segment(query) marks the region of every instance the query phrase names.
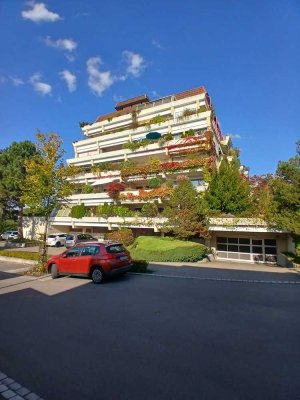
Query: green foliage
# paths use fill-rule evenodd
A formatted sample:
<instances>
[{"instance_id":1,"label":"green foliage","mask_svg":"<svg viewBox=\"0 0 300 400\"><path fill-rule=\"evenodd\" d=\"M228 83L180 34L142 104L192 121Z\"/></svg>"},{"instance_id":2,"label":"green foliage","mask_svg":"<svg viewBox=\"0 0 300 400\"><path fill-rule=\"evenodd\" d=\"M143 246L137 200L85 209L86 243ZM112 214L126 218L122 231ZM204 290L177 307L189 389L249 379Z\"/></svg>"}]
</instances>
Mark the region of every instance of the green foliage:
<instances>
[{"instance_id":1,"label":"green foliage","mask_svg":"<svg viewBox=\"0 0 300 400\"><path fill-rule=\"evenodd\" d=\"M205 112L207 111L207 109L205 105L201 105L198 110L198 113Z\"/></svg>"},{"instance_id":2,"label":"green foliage","mask_svg":"<svg viewBox=\"0 0 300 400\"><path fill-rule=\"evenodd\" d=\"M133 259L161 262L195 262L201 260L208 252L207 247L201 244L187 241L183 241L167 237L139 236L135 241L128 249L130 252Z\"/></svg>"},{"instance_id":3,"label":"green foliage","mask_svg":"<svg viewBox=\"0 0 300 400\"><path fill-rule=\"evenodd\" d=\"M183 133L182 133L181 137L183 138L190 137L195 135L195 130L193 129L189 129L189 130Z\"/></svg>"},{"instance_id":4,"label":"green foliage","mask_svg":"<svg viewBox=\"0 0 300 400\"><path fill-rule=\"evenodd\" d=\"M96 214L100 217L107 218L114 215L113 209L113 205L106 203L104 203L104 204L97 207L97 209Z\"/></svg>"},{"instance_id":5,"label":"green foliage","mask_svg":"<svg viewBox=\"0 0 300 400\"><path fill-rule=\"evenodd\" d=\"M7 250L0 250L0 254L1 256L10 257L20 258L22 259L38 261L39 255L38 253L34 252L23 251Z\"/></svg>"},{"instance_id":6,"label":"green foliage","mask_svg":"<svg viewBox=\"0 0 300 400\"><path fill-rule=\"evenodd\" d=\"M132 217L134 216L134 212L127 207L123 206L119 206L111 204L106 203L103 205L101 205L97 207L97 212L96 212L99 217L107 218L112 216L127 217Z\"/></svg>"},{"instance_id":7,"label":"green foliage","mask_svg":"<svg viewBox=\"0 0 300 400\"><path fill-rule=\"evenodd\" d=\"M224 161L221 165L219 170L214 170L212 174L209 188L205 193L205 201L212 214L218 212L229 214L238 215L250 209L250 187L249 183L241 174L239 170L239 162L234 162L228 163Z\"/></svg>"},{"instance_id":8,"label":"green foliage","mask_svg":"<svg viewBox=\"0 0 300 400\"><path fill-rule=\"evenodd\" d=\"M171 132L168 132L167 134L163 136L163 138L165 141L169 141L173 140L173 136Z\"/></svg>"},{"instance_id":9,"label":"green foliage","mask_svg":"<svg viewBox=\"0 0 300 400\"><path fill-rule=\"evenodd\" d=\"M89 194L93 192L93 187L91 185L87 184L86 184L82 186L82 193L87 194Z\"/></svg>"},{"instance_id":10,"label":"green foliage","mask_svg":"<svg viewBox=\"0 0 300 400\"><path fill-rule=\"evenodd\" d=\"M116 216L123 217L132 217L134 216L134 212L127 207L123 206L113 206L113 211Z\"/></svg>"},{"instance_id":11,"label":"green foliage","mask_svg":"<svg viewBox=\"0 0 300 400\"><path fill-rule=\"evenodd\" d=\"M141 215L144 217L154 217L158 216L159 212L156 203L145 203L142 208L141 211Z\"/></svg>"},{"instance_id":12,"label":"green foliage","mask_svg":"<svg viewBox=\"0 0 300 400\"><path fill-rule=\"evenodd\" d=\"M134 237L131 229L127 228L122 228L119 230L113 231L106 234L106 239L119 242L127 246L133 243L134 239Z\"/></svg>"},{"instance_id":13,"label":"green foliage","mask_svg":"<svg viewBox=\"0 0 300 400\"><path fill-rule=\"evenodd\" d=\"M162 179L158 178L159 177L155 177L148 180L148 185L151 189L156 188L160 186L161 186L162 182Z\"/></svg>"},{"instance_id":14,"label":"green foliage","mask_svg":"<svg viewBox=\"0 0 300 400\"><path fill-rule=\"evenodd\" d=\"M300 257L300 235L294 234L293 235L293 239L295 246L295 251L296 255Z\"/></svg>"},{"instance_id":15,"label":"green foliage","mask_svg":"<svg viewBox=\"0 0 300 400\"><path fill-rule=\"evenodd\" d=\"M86 216L87 212L87 210L84 204L79 204L81 205L76 205L71 208L70 216L73 218L80 219Z\"/></svg>"},{"instance_id":16,"label":"green foliage","mask_svg":"<svg viewBox=\"0 0 300 400\"><path fill-rule=\"evenodd\" d=\"M162 231L166 233L172 232L177 238L183 239L187 239L196 235L205 238L208 234L206 212L205 205L200 196L199 198L197 191L189 180L184 177L178 181L178 185L174 189L167 206L164 211L164 215L169 221L162 226Z\"/></svg>"},{"instance_id":17,"label":"green foliage","mask_svg":"<svg viewBox=\"0 0 300 400\"><path fill-rule=\"evenodd\" d=\"M9 215L14 216L15 212L11 213L10 210L18 210L18 231L22 237L23 209L24 205L22 199L22 188L23 182L26 176L26 170L24 162L37 154L36 145L29 141L18 142L14 142L7 148L0 152L0 202L2 213L2 218L7 219Z\"/></svg>"},{"instance_id":18,"label":"green foliage","mask_svg":"<svg viewBox=\"0 0 300 400\"><path fill-rule=\"evenodd\" d=\"M25 161L24 163L26 171L26 175L22 185L22 201L31 208L32 212L43 215L45 219L45 227L43 235L43 241L40 251L40 261L39 266L40 270L45 270L47 255L47 249L46 242L49 219L53 211L59 208L62 203L67 202L69 196L73 194L76 185L69 180L80 172L76 167L63 164L63 156L64 152L61 147L63 142L58 135L53 133L46 135L39 132L36 134L38 154Z\"/></svg>"},{"instance_id":19,"label":"green foliage","mask_svg":"<svg viewBox=\"0 0 300 400\"><path fill-rule=\"evenodd\" d=\"M194 115L197 111L193 109L187 108L185 108L182 113L182 117L185 118L189 116Z\"/></svg>"},{"instance_id":20,"label":"green foliage","mask_svg":"<svg viewBox=\"0 0 300 400\"><path fill-rule=\"evenodd\" d=\"M167 119L163 116L162 116L159 114L156 116L151 119L150 119L149 123L152 124L159 124L165 122Z\"/></svg>"},{"instance_id":21,"label":"green foliage","mask_svg":"<svg viewBox=\"0 0 300 400\"><path fill-rule=\"evenodd\" d=\"M277 175L272 179L270 179L269 183L272 190L275 211L272 214L268 216L270 221L275 223L279 227L287 229L296 234L300 235L300 157L298 156L292 158L286 162L279 162L277 170Z\"/></svg>"}]
</instances>

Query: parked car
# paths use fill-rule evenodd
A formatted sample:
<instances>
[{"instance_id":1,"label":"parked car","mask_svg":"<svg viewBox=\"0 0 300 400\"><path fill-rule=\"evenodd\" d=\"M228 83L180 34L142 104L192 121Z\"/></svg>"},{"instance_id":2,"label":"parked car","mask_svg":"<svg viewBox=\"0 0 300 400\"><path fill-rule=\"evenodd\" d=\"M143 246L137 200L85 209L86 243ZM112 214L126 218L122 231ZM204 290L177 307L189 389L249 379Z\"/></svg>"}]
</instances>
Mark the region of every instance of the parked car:
<instances>
[{"instance_id":1,"label":"parked car","mask_svg":"<svg viewBox=\"0 0 300 400\"><path fill-rule=\"evenodd\" d=\"M110 276L125 273L131 269L132 263L130 254L121 243L108 241L104 242L95 242L81 243L59 255L52 257L47 263L47 271L51 274L53 279L54 279L61 275L77 275L90 277L94 283L101 283L105 276Z\"/></svg>"},{"instance_id":2,"label":"parked car","mask_svg":"<svg viewBox=\"0 0 300 400\"><path fill-rule=\"evenodd\" d=\"M65 244L66 248L70 248L79 243L91 241L97 241L97 238L94 237L89 234L77 233L73 233L67 235Z\"/></svg>"},{"instance_id":3,"label":"parked car","mask_svg":"<svg viewBox=\"0 0 300 400\"><path fill-rule=\"evenodd\" d=\"M64 246L66 242L67 233L55 233L53 234L49 234L46 241L47 246L53 246L57 247Z\"/></svg>"},{"instance_id":4,"label":"parked car","mask_svg":"<svg viewBox=\"0 0 300 400\"><path fill-rule=\"evenodd\" d=\"M2 233L1 238L3 240L18 239L19 237L18 231L4 231L6 232Z\"/></svg>"}]
</instances>

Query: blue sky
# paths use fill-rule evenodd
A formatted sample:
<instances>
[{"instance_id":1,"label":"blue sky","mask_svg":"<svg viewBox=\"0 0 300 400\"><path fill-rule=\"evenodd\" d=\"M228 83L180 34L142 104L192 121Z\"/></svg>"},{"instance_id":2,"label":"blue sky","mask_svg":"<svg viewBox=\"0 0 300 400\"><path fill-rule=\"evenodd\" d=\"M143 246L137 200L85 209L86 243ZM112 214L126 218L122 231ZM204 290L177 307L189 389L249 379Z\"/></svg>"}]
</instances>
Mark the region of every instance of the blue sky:
<instances>
[{"instance_id":1,"label":"blue sky","mask_svg":"<svg viewBox=\"0 0 300 400\"><path fill-rule=\"evenodd\" d=\"M295 155L295 142L300 139L299 117L300 69L300 0L212 0L160 1L74 0L70 1L48 0L43 3L38 1L0 0L1 23L0 102L0 148L4 148L14 141L35 140L36 129L45 133L55 131L63 138L67 158L73 157L71 142L82 138L79 121L93 122L100 114L112 111L116 102L145 93L154 98L204 85L211 96L223 133L232 135L234 146L241 149L241 162L250 167L250 174L261 174L275 171L278 160L286 160Z\"/></svg>"}]
</instances>

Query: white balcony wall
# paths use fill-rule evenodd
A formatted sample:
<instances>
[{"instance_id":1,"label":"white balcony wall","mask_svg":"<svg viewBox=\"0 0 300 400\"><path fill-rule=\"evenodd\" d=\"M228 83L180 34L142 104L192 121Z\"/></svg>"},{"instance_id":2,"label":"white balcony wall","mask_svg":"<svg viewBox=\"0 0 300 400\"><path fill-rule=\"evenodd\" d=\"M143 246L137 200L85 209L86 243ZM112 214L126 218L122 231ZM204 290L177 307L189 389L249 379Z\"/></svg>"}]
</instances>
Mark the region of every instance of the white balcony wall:
<instances>
[{"instance_id":1,"label":"white balcony wall","mask_svg":"<svg viewBox=\"0 0 300 400\"><path fill-rule=\"evenodd\" d=\"M50 222L52 226L71 226L72 228L81 227L107 227L109 231L113 228L123 227L123 226L143 228L152 228L156 230L160 227L159 226L166 222L168 220L165 218L156 218L134 217L110 217L106 219L99 217L85 217L81 219L75 219L71 217L55 217L51 218Z\"/></svg>"},{"instance_id":2,"label":"white balcony wall","mask_svg":"<svg viewBox=\"0 0 300 400\"><path fill-rule=\"evenodd\" d=\"M138 114L138 120L142 121L150 119L154 117L159 114L163 116L171 112L175 114L180 113L186 108L197 108L201 105L205 105L205 94L200 94L193 96L179 100L173 100L169 102L158 105L154 102L151 103L154 105L140 110ZM106 120L88 125L83 128L83 131L86 136L97 135L106 130L114 129L123 127L131 123L132 119L131 114L130 113L114 117L111 121Z\"/></svg>"},{"instance_id":3,"label":"white balcony wall","mask_svg":"<svg viewBox=\"0 0 300 400\"><path fill-rule=\"evenodd\" d=\"M97 206L104 203L113 203L113 201L109 196L107 192L100 192L102 193L77 194L73 195L68 199L68 203L72 205L79 204L83 203L84 205L89 206Z\"/></svg>"}]
</instances>

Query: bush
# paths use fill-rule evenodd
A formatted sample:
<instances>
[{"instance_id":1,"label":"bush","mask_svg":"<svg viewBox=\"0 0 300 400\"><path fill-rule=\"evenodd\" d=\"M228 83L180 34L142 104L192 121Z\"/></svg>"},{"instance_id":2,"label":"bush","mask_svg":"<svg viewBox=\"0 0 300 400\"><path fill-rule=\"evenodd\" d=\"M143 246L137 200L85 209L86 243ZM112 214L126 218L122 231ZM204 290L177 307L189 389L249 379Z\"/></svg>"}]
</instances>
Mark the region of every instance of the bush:
<instances>
[{"instance_id":1,"label":"bush","mask_svg":"<svg viewBox=\"0 0 300 400\"><path fill-rule=\"evenodd\" d=\"M144 217L156 217L159 213L157 205L154 203L147 203L145 204L144 204L141 210L141 215Z\"/></svg>"},{"instance_id":2,"label":"bush","mask_svg":"<svg viewBox=\"0 0 300 400\"><path fill-rule=\"evenodd\" d=\"M123 206L118 206L110 204L105 203L104 205L101 205L97 207L96 215L101 217L106 218L113 216L126 217L132 217L134 216L134 212L127 207Z\"/></svg>"},{"instance_id":3,"label":"bush","mask_svg":"<svg viewBox=\"0 0 300 400\"><path fill-rule=\"evenodd\" d=\"M133 260L132 267L131 271L133 272L142 273L146 273L147 271L148 266L148 262L144 260Z\"/></svg>"},{"instance_id":4,"label":"bush","mask_svg":"<svg viewBox=\"0 0 300 400\"><path fill-rule=\"evenodd\" d=\"M70 214L72 218L80 219L86 216L87 211L85 206L84 204L80 204L72 207L71 212Z\"/></svg>"},{"instance_id":5,"label":"bush","mask_svg":"<svg viewBox=\"0 0 300 400\"><path fill-rule=\"evenodd\" d=\"M110 232L106 234L106 239L119 242L127 246L134 242L134 237L131 229L127 228L122 228L119 230Z\"/></svg>"},{"instance_id":6,"label":"bush","mask_svg":"<svg viewBox=\"0 0 300 400\"><path fill-rule=\"evenodd\" d=\"M23 239L19 238L20 239L11 239L10 242L15 243L29 243L33 245L38 245L41 243L37 240L33 240L24 238Z\"/></svg>"},{"instance_id":7,"label":"bush","mask_svg":"<svg viewBox=\"0 0 300 400\"><path fill-rule=\"evenodd\" d=\"M161 186L162 182L163 181L159 178L155 177L148 180L148 185L151 189L156 188L160 186Z\"/></svg>"},{"instance_id":8,"label":"bush","mask_svg":"<svg viewBox=\"0 0 300 400\"><path fill-rule=\"evenodd\" d=\"M165 141L169 141L173 140L173 136L171 132L168 132L167 134L163 136L163 137Z\"/></svg>"},{"instance_id":9,"label":"bush","mask_svg":"<svg viewBox=\"0 0 300 400\"><path fill-rule=\"evenodd\" d=\"M182 241L177 239L165 237L165 238L146 236L140 236L135 241L128 249L130 252L133 259L143 259L147 261L166 262L195 262L204 258L208 253L208 248L204 245L188 241Z\"/></svg>"},{"instance_id":10,"label":"bush","mask_svg":"<svg viewBox=\"0 0 300 400\"><path fill-rule=\"evenodd\" d=\"M87 184L85 185L83 185L82 188L82 193L85 194L89 194L93 192L93 187L91 185Z\"/></svg>"},{"instance_id":11,"label":"bush","mask_svg":"<svg viewBox=\"0 0 300 400\"><path fill-rule=\"evenodd\" d=\"M97 207L97 211L96 212L97 216L105 218L107 218L111 216L113 216L114 212L113 209L113 205L106 203Z\"/></svg>"}]
</instances>

